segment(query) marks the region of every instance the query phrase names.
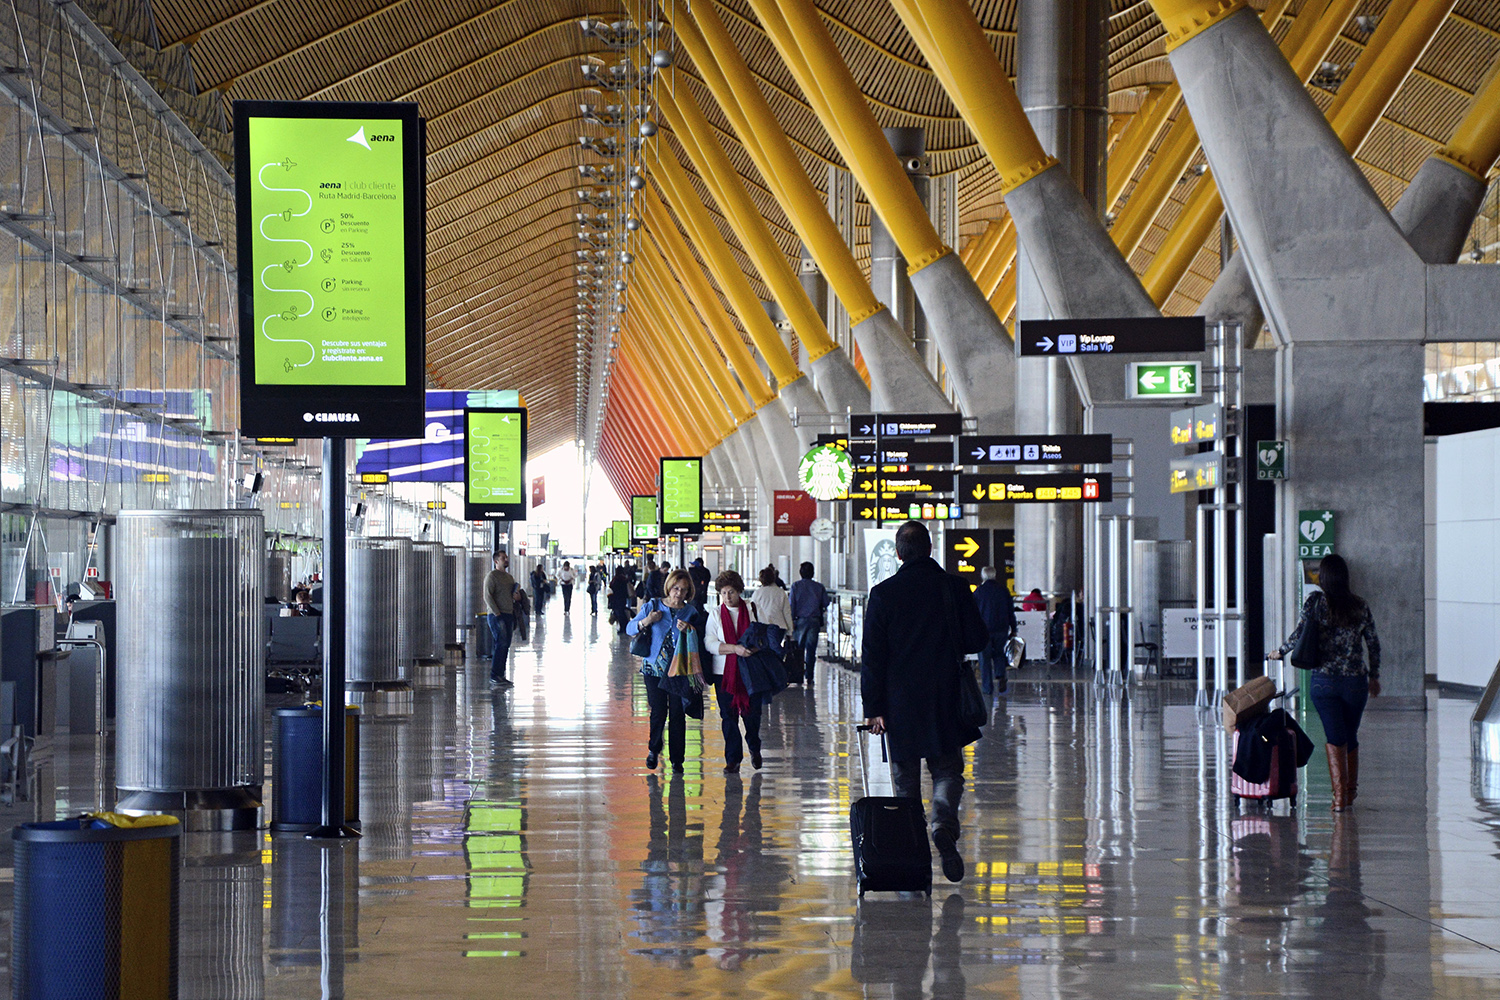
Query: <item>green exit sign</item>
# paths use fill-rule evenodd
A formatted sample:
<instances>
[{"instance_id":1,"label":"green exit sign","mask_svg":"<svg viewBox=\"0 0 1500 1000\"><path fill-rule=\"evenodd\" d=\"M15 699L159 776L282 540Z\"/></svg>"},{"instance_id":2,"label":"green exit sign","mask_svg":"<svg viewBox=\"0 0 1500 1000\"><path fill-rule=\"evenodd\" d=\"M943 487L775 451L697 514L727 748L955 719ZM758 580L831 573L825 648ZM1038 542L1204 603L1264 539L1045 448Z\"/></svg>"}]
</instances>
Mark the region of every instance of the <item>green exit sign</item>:
<instances>
[{"instance_id":1,"label":"green exit sign","mask_svg":"<svg viewBox=\"0 0 1500 1000\"><path fill-rule=\"evenodd\" d=\"M1179 398L1192 398L1200 395L1201 367L1199 362L1136 363L1128 364L1126 372L1126 392L1128 398L1172 399Z\"/></svg>"}]
</instances>

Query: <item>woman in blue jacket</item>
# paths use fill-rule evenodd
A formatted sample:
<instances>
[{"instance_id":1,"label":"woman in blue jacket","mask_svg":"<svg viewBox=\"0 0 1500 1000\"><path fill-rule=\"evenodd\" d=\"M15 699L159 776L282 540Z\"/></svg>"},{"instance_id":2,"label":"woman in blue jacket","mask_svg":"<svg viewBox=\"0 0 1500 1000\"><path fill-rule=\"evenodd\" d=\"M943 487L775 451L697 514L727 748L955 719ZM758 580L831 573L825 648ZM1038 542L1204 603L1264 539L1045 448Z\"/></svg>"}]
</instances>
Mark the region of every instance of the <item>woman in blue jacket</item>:
<instances>
[{"instance_id":1,"label":"woman in blue jacket","mask_svg":"<svg viewBox=\"0 0 1500 1000\"><path fill-rule=\"evenodd\" d=\"M649 628L650 648L640 667L650 708L650 731L646 761L648 769L656 768L663 745L663 727L667 729L669 757L674 773L682 773L685 751L686 706L683 699L662 689L661 683L667 672L673 651L681 634L691 628L697 633L701 651L705 616L693 603L694 585L688 573L678 569L667 577L663 586L666 597L645 600L636 616L627 625L627 633L634 636Z\"/></svg>"}]
</instances>

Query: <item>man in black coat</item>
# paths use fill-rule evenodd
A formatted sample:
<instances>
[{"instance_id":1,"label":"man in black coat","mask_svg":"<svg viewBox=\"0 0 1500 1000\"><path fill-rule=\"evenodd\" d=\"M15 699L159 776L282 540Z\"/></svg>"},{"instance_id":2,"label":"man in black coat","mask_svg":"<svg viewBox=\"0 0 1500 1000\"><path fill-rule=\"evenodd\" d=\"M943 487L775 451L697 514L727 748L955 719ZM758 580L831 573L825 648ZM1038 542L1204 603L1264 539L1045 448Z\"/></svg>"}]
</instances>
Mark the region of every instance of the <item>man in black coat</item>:
<instances>
[{"instance_id":1,"label":"man in black coat","mask_svg":"<svg viewBox=\"0 0 1500 1000\"><path fill-rule=\"evenodd\" d=\"M982 582L974 594L975 602L990 634L990 642L980 653L981 677L983 693L988 697L997 691L1003 695L1008 689L1007 672L1006 645L1017 630L1018 622L1008 588L997 580L997 567L987 566L982 569Z\"/></svg>"},{"instance_id":2,"label":"man in black coat","mask_svg":"<svg viewBox=\"0 0 1500 1000\"><path fill-rule=\"evenodd\" d=\"M981 732L960 722L959 669L968 669L961 656L983 650L991 637L965 582L946 573L931 557L931 537L920 521L908 521L896 531L896 552L902 566L896 574L871 589L866 606L862 651L861 685L864 714L872 733L886 733L895 796L921 798L921 763L925 759L933 781L931 824L933 841L940 854L945 877L954 883L963 879L964 862L955 845L959 835L958 811L963 789L963 747L980 739Z\"/></svg>"}]
</instances>

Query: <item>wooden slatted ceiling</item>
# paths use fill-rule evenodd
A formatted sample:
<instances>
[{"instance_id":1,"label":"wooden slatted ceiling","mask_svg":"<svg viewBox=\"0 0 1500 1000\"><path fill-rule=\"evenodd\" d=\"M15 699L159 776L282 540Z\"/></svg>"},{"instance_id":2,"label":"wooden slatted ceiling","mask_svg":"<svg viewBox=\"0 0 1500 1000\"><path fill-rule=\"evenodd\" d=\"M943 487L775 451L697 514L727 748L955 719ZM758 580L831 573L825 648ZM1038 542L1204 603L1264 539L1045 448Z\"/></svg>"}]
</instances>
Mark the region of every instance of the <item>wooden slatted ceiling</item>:
<instances>
[{"instance_id":1,"label":"wooden slatted ceiling","mask_svg":"<svg viewBox=\"0 0 1500 1000\"><path fill-rule=\"evenodd\" d=\"M598 160L577 147L584 87L577 64L600 47L582 37L575 22L582 16L621 17L617 1L558 0L152 0L160 45L188 44L199 89L218 89L227 103L238 98L416 100L429 120L429 354L436 377L450 386L518 388L532 404L531 437L539 450L569 440L575 433L577 359L573 331L576 166ZM882 124L926 127L932 170L958 174L961 245L1004 211L995 175L888 4L869 0L818 0L833 36ZM1500 0L1459 0L1453 13L1360 152L1360 162L1383 198L1393 203L1422 161L1454 129L1484 75L1500 56ZM718 0L720 13L817 187L825 188L826 168L840 159L744 0ZM1131 114L1145 86L1172 81L1161 27L1146 0L1111 0L1109 69L1112 113ZM793 231L686 55L679 51L676 84L694 93L783 250L790 256L798 249ZM1004 68L1014 75L1016 0L974 0L975 10ZM1171 313L1191 313L1218 271L1217 237L1207 243L1167 308ZM1131 261L1144 272L1198 181L1189 173ZM689 162L681 158L743 267L754 273ZM1365 41L1351 24L1330 58L1348 64ZM867 260L867 206L857 208L857 259ZM1283 33L1308 0L1295 0L1276 32ZM1381 13L1389 0L1369 0L1360 13ZM677 149L665 128L661 141Z\"/></svg>"}]
</instances>

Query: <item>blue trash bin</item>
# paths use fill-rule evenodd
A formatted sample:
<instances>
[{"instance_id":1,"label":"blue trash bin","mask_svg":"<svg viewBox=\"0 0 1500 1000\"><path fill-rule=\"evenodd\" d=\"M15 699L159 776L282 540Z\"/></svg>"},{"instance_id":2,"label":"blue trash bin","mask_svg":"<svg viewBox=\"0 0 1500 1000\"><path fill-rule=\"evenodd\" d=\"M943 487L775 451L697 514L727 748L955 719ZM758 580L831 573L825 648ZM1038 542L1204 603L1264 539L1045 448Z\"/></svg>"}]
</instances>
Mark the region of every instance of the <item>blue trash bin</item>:
<instances>
[{"instance_id":1,"label":"blue trash bin","mask_svg":"<svg viewBox=\"0 0 1500 1000\"><path fill-rule=\"evenodd\" d=\"M306 833L321 826L322 769L323 765L322 729L322 706L307 705L297 708L273 709L272 756L272 820L269 827L273 833ZM358 736L359 706L346 706L345 779L345 824L354 827L359 827L358 804L359 744Z\"/></svg>"},{"instance_id":2,"label":"blue trash bin","mask_svg":"<svg viewBox=\"0 0 1500 1000\"><path fill-rule=\"evenodd\" d=\"M181 862L181 825L174 816L131 817L107 813L65 821L24 824L15 828L15 892L12 935L13 997L19 1000L174 1000L178 995L178 916Z\"/></svg>"}]
</instances>

